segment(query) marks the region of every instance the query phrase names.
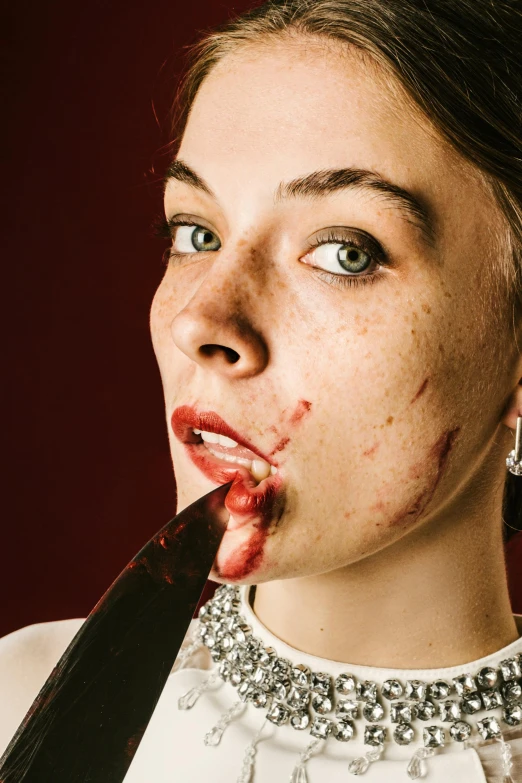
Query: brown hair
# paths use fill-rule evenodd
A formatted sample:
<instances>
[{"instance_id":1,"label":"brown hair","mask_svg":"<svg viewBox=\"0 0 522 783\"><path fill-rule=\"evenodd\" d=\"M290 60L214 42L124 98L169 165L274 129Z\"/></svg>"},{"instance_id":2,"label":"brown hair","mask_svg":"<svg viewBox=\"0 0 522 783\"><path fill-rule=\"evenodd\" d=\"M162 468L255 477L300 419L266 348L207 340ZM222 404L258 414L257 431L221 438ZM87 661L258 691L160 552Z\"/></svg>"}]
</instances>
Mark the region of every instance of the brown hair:
<instances>
[{"instance_id":1,"label":"brown hair","mask_svg":"<svg viewBox=\"0 0 522 783\"><path fill-rule=\"evenodd\" d=\"M205 35L191 50L188 69L178 94L173 114L173 134L180 139L198 89L213 67L228 54L248 45L257 44L282 35L302 35L332 39L355 47L374 58L399 81L413 100L456 149L483 172L506 218L506 239L508 246L502 270L509 285L510 302L518 319L522 306L522 70L520 62L520 46L522 39L522 0L270 0ZM515 529L522 529L522 480L508 473L504 495L504 517L507 537Z\"/></svg>"}]
</instances>

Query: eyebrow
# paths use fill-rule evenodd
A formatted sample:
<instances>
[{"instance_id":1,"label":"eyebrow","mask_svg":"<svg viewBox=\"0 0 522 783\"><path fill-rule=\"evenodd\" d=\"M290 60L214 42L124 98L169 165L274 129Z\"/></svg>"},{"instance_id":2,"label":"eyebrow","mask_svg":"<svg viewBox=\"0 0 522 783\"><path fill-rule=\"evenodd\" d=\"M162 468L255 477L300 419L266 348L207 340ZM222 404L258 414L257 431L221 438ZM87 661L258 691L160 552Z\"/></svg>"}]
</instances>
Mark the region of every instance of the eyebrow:
<instances>
[{"instance_id":1,"label":"eyebrow","mask_svg":"<svg viewBox=\"0 0 522 783\"><path fill-rule=\"evenodd\" d=\"M434 226L429 210L422 200L405 189L385 179L377 173L370 170L348 167L339 169L323 169L279 184L275 192L274 202L276 203L290 199L315 199L346 189L357 189L372 192L386 198L392 205L405 213L408 220L420 228L429 242L433 243L435 235ZM215 198L212 188L191 167L180 159L176 159L169 165L164 178L165 188L170 178L182 182Z\"/></svg>"}]
</instances>

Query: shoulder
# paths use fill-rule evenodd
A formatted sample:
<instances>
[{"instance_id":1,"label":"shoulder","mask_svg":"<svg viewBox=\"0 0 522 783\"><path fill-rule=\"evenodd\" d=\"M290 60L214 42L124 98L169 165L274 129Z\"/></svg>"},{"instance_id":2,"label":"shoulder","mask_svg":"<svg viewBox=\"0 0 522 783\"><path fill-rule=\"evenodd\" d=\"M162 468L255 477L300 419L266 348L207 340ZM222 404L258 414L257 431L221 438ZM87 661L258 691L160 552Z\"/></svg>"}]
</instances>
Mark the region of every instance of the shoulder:
<instances>
[{"instance_id":1,"label":"shoulder","mask_svg":"<svg viewBox=\"0 0 522 783\"><path fill-rule=\"evenodd\" d=\"M5 748L57 662L82 624L83 619L70 619L59 621L34 624L20 629L0 638L0 703L4 706L0 712L0 754Z\"/></svg>"}]
</instances>

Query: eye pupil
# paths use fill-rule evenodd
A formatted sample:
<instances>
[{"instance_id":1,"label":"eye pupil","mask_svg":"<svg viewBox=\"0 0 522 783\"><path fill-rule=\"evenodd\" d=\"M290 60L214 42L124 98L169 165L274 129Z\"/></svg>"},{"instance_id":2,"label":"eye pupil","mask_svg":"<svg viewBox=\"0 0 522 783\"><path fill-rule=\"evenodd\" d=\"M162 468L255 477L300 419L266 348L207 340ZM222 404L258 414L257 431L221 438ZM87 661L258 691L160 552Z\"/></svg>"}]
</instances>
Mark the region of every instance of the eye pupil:
<instances>
[{"instance_id":1,"label":"eye pupil","mask_svg":"<svg viewBox=\"0 0 522 783\"><path fill-rule=\"evenodd\" d=\"M356 261L358 258L359 253L357 252L359 251L353 249L349 251L347 255L349 260L354 261Z\"/></svg>"},{"instance_id":2,"label":"eye pupil","mask_svg":"<svg viewBox=\"0 0 522 783\"><path fill-rule=\"evenodd\" d=\"M197 250L215 250L219 249L220 245L219 239L215 235L213 232L208 229L196 227L192 233L192 245Z\"/></svg>"}]
</instances>

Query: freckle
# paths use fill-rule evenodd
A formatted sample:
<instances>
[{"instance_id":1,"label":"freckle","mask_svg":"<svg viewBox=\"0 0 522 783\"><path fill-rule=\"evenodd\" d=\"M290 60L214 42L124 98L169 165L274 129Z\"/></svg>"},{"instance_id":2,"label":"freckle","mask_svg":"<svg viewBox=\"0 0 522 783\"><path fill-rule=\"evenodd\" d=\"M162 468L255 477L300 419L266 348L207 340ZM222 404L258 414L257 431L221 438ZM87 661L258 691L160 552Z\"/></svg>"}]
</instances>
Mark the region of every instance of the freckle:
<instances>
[{"instance_id":1,"label":"freckle","mask_svg":"<svg viewBox=\"0 0 522 783\"><path fill-rule=\"evenodd\" d=\"M324 629L322 628L320 628L320 631L324 631Z\"/></svg>"},{"instance_id":2,"label":"freckle","mask_svg":"<svg viewBox=\"0 0 522 783\"><path fill-rule=\"evenodd\" d=\"M440 353L444 353L444 347L442 343L439 343L439 349Z\"/></svg>"},{"instance_id":3,"label":"freckle","mask_svg":"<svg viewBox=\"0 0 522 783\"><path fill-rule=\"evenodd\" d=\"M425 313L429 314L431 313L431 309L428 304L424 303L422 304L422 308Z\"/></svg>"},{"instance_id":4,"label":"freckle","mask_svg":"<svg viewBox=\"0 0 522 783\"><path fill-rule=\"evenodd\" d=\"M368 329L369 328L365 327L358 332L358 336L363 336L368 333Z\"/></svg>"},{"instance_id":5,"label":"freckle","mask_svg":"<svg viewBox=\"0 0 522 783\"><path fill-rule=\"evenodd\" d=\"M415 329L411 329L411 334L413 335L417 334L416 333Z\"/></svg>"},{"instance_id":6,"label":"freckle","mask_svg":"<svg viewBox=\"0 0 522 783\"><path fill-rule=\"evenodd\" d=\"M450 292L446 291L445 290L444 295L446 298L450 298L450 299L452 298L452 294Z\"/></svg>"},{"instance_id":7,"label":"freckle","mask_svg":"<svg viewBox=\"0 0 522 783\"><path fill-rule=\"evenodd\" d=\"M350 512L345 512L344 514L344 518L347 519L351 517L352 515L352 513Z\"/></svg>"},{"instance_id":8,"label":"freckle","mask_svg":"<svg viewBox=\"0 0 522 783\"><path fill-rule=\"evenodd\" d=\"M388 425L391 425L393 423L394 419L394 417L393 416L389 416L386 421L387 426Z\"/></svg>"}]
</instances>

